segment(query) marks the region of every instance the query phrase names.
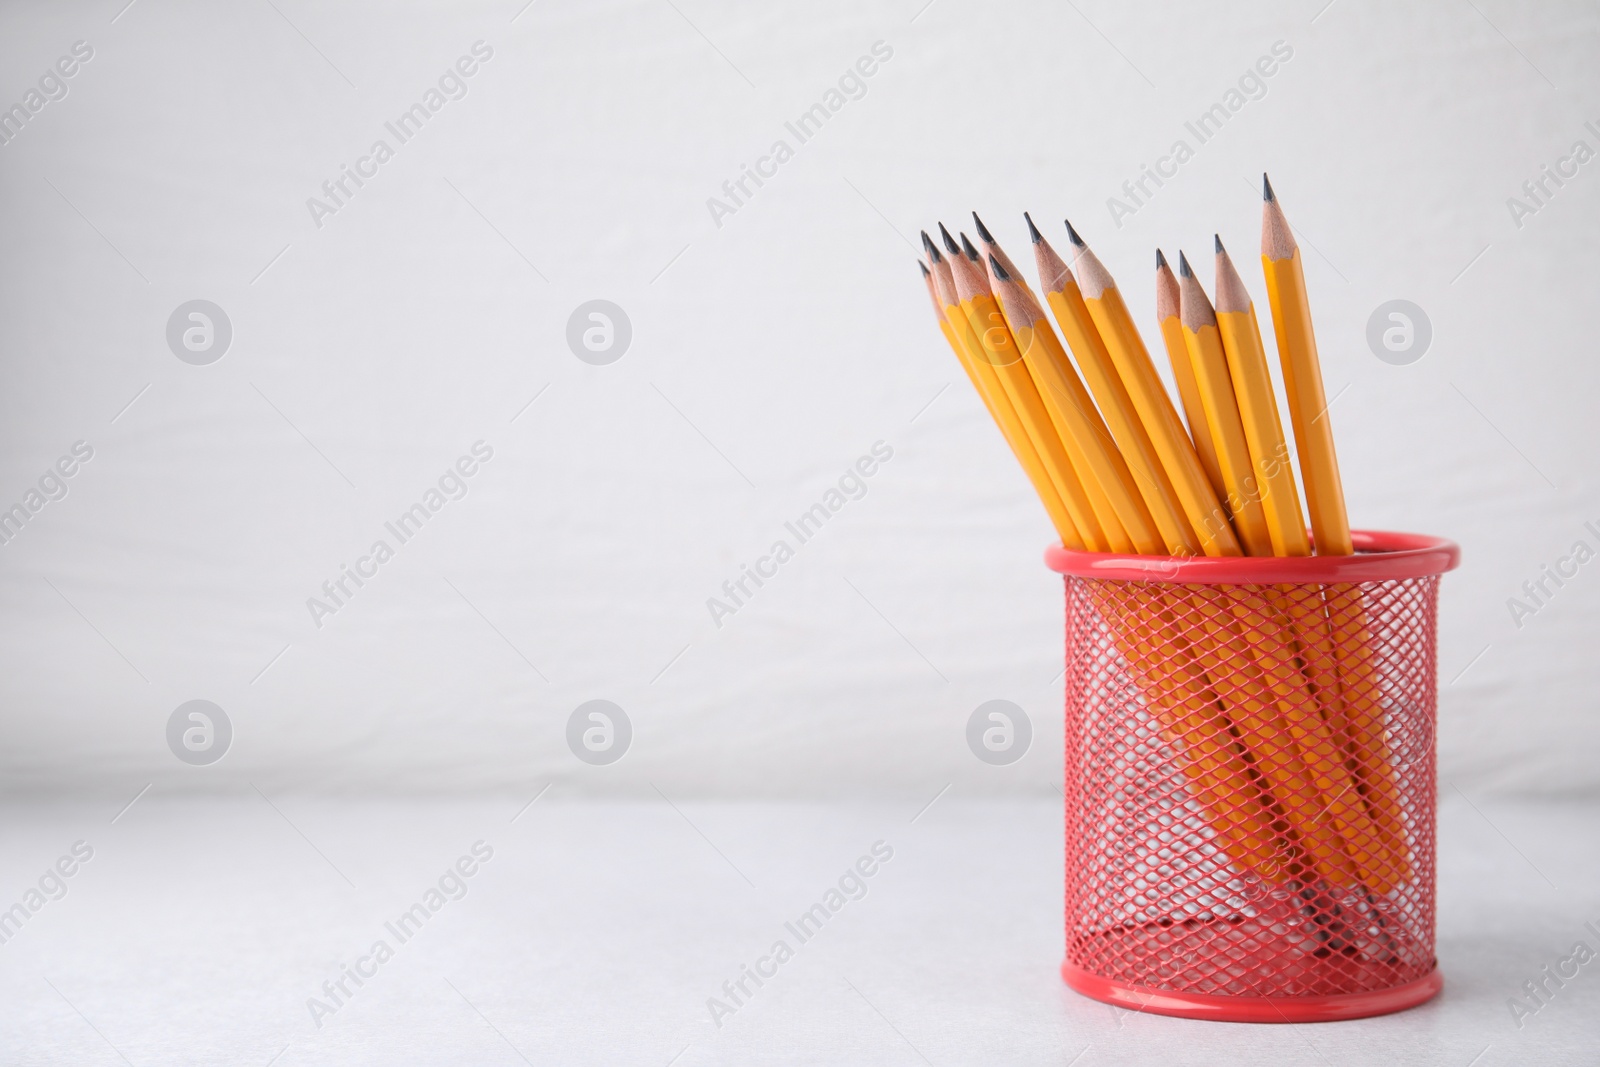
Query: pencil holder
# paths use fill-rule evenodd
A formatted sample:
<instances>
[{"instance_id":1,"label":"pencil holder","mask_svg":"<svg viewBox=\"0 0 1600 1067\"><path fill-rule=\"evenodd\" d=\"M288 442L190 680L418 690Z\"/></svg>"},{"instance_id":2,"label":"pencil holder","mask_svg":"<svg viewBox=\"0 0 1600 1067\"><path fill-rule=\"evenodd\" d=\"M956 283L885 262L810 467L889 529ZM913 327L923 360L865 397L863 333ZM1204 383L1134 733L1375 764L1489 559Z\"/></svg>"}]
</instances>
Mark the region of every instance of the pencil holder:
<instances>
[{"instance_id":1,"label":"pencil holder","mask_svg":"<svg viewBox=\"0 0 1600 1067\"><path fill-rule=\"evenodd\" d=\"M1288 558L1165 558L1048 550L1047 565L1066 576L1065 742L1066 947L1062 976L1079 993L1135 1011L1241 1022L1298 1022L1354 1018L1402 1010L1430 999L1443 985L1435 964L1436 638L1438 576L1458 565L1460 549L1450 541L1401 533L1355 532L1356 555Z\"/></svg>"}]
</instances>

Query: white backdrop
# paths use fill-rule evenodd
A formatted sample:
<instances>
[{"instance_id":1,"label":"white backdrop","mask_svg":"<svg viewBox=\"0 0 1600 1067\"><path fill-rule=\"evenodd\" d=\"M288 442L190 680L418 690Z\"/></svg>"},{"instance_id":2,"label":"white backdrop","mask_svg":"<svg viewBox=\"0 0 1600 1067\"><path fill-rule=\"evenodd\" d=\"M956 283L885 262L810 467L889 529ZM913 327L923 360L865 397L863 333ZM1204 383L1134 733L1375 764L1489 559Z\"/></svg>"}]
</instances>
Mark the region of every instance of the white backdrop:
<instances>
[{"instance_id":1,"label":"white backdrop","mask_svg":"<svg viewBox=\"0 0 1600 1067\"><path fill-rule=\"evenodd\" d=\"M1303 241L1353 523L1454 536L1466 565L1444 580L1441 646L1442 772L1468 789L1594 791L1600 568L1584 568L1519 627L1506 602L1600 521L1591 294L1599 277L1600 164L1572 160L1574 141L1600 150L1593 5L1345 0L1227 5L978 5L960 0L739 5L705 0L384 5L112 0L82 5L9 4L0 14L0 107L23 106L0 149L0 508L60 490L0 550L0 764L8 790L162 791L535 789L552 780L593 793L813 796L1051 791L1060 767L1061 586L1041 564L1046 520L935 329L913 262L917 229L977 209L1011 251L1025 254L1024 208L1059 238L1067 214L1114 269L1152 343L1151 249L1186 249L1202 265L1216 229L1260 300L1258 173L1267 168ZM720 627L705 604L877 444L891 454L831 521ZM1008 768L980 764L963 739L971 710L994 697L1017 701L1033 719L1033 749ZM567 716L591 698L624 707L635 736L619 763L588 767L568 751ZM234 735L220 763L188 767L167 747L167 719L194 698L225 709ZM1419 362L1389 366L1368 350L1367 317L1392 298L1423 307L1434 337ZM621 360L590 366L568 349L567 319L593 298L621 306L633 333ZM168 317L191 299L219 305L233 333L222 359L193 366L168 346ZM488 458L406 544L385 531L479 442ZM1107 205L1181 137L1194 156L1129 214ZM319 620L306 604L382 538L395 554ZM794 151L762 185L723 193L781 139ZM1184 125L1229 99L1243 102L1203 145ZM839 107L803 144L786 126L819 102ZM1532 202L1521 188L1547 165L1577 172ZM93 455L59 483L45 473L78 442ZM387 127L419 102L428 121L403 140ZM1279 46L1271 78L1240 79Z\"/></svg>"}]
</instances>

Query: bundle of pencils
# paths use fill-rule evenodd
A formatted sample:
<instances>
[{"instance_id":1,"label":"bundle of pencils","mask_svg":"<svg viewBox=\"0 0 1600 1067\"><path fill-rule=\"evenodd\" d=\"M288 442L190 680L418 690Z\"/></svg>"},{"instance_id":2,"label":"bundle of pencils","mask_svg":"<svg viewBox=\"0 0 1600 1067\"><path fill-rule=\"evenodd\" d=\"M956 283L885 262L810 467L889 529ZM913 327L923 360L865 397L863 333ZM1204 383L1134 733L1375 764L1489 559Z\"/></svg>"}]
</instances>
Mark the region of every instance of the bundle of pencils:
<instances>
[{"instance_id":1,"label":"bundle of pencils","mask_svg":"<svg viewBox=\"0 0 1600 1067\"><path fill-rule=\"evenodd\" d=\"M1353 552L1299 251L1280 205L1264 176L1262 256L1276 342L1311 528L1308 532L1253 303L1219 236L1215 245L1214 304L1181 253L1176 277L1159 249L1155 259L1159 328L1182 406L1181 420L1110 273L1068 222L1069 267L1025 214L1041 287L1060 336L1020 271L974 214L978 244L939 225L943 248L923 232L926 262L920 264L941 330L1031 482L1067 549L1175 557L1347 555ZM1235 867L1275 884L1342 886L1383 895L1411 877L1405 829L1386 743L1365 608L1356 586L1217 586L1147 583L1132 597L1090 581L1090 595L1219 843Z\"/></svg>"}]
</instances>

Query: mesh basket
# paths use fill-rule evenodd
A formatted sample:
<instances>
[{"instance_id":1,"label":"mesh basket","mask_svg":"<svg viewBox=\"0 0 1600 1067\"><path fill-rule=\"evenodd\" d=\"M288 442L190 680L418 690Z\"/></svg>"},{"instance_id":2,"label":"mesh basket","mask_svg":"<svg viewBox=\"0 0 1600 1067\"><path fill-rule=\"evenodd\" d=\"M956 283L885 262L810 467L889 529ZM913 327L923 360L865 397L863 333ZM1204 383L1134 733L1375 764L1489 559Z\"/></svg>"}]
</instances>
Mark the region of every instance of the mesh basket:
<instances>
[{"instance_id":1,"label":"mesh basket","mask_svg":"<svg viewBox=\"0 0 1600 1067\"><path fill-rule=\"evenodd\" d=\"M1079 992L1135 1010L1238 1021L1287 1022L1356 1017L1398 1010L1430 999L1442 986L1435 964L1436 630L1438 576L1456 565L1460 552L1450 542L1404 534L1358 533L1353 557L1170 559L1051 550L1046 561L1066 576L1066 981Z\"/></svg>"}]
</instances>

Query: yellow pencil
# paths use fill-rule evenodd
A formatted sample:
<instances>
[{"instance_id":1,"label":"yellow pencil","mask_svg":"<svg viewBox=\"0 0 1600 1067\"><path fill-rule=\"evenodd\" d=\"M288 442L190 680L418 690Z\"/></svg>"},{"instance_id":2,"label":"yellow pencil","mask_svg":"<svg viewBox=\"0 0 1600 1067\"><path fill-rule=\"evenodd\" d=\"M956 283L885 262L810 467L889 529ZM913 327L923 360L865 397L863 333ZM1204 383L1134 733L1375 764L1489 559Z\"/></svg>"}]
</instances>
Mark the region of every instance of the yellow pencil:
<instances>
[{"instance_id":1,"label":"yellow pencil","mask_svg":"<svg viewBox=\"0 0 1600 1067\"><path fill-rule=\"evenodd\" d=\"M1041 283L1052 311L1119 448L1160 539L1139 550L1148 554L1160 553L1162 544L1169 555L1193 555L1199 551L1198 541L1183 516L1182 507L1125 386L1088 311L1072 273L1025 213Z\"/></svg>"},{"instance_id":2,"label":"yellow pencil","mask_svg":"<svg viewBox=\"0 0 1600 1067\"><path fill-rule=\"evenodd\" d=\"M1102 527L1119 529L1134 552L1160 552L1152 523L1125 463L1035 297L992 255L989 263L994 290L1017 345L1078 470L1097 505L1101 500L1109 516L1102 515Z\"/></svg>"},{"instance_id":3,"label":"yellow pencil","mask_svg":"<svg viewBox=\"0 0 1600 1067\"><path fill-rule=\"evenodd\" d=\"M1179 311L1182 332L1216 456L1234 526L1248 556L1269 556L1274 554L1249 451L1213 307L1196 278L1184 254L1180 253Z\"/></svg>"},{"instance_id":4,"label":"yellow pencil","mask_svg":"<svg viewBox=\"0 0 1600 1067\"><path fill-rule=\"evenodd\" d=\"M1306 529L1252 301L1218 236L1215 240L1216 265L1215 312L1252 461L1253 475L1261 489L1261 498L1275 556L1305 556L1310 552Z\"/></svg>"},{"instance_id":5,"label":"yellow pencil","mask_svg":"<svg viewBox=\"0 0 1600 1067\"><path fill-rule=\"evenodd\" d=\"M918 265L932 303L940 330L949 345L959 358L961 357L960 343L952 328L944 317L942 308L930 268L920 259ZM978 384L974 381L975 389Z\"/></svg>"},{"instance_id":6,"label":"yellow pencil","mask_svg":"<svg viewBox=\"0 0 1600 1067\"><path fill-rule=\"evenodd\" d=\"M941 320L956 340L953 349L1027 475L1065 546L1082 550L1089 547L1078 529L993 367L988 362L965 314L962 310L950 267L924 232L924 243L933 266L933 277L942 313Z\"/></svg>"},{"instance_id":7,"label":"yellow pencil","mask_svg":"<svg viewBox=\"0 0 1600 1067\"><path fill-rule=\"evenodd\" d=\"M1105 541L1113 552L1133 551L1133 546L1107 492L1106 481L1082 447L1083 434L1074 433L1070 424L1062 421L1066 413L1059 405L1066 395L1065 384L1058 375L1047 375L1056 368L1037 366L1024 358L1021 365L1022 376L1031 381L1081 488ZM988 294L998 312L992 337L997 340L1002 333L1008 335L1015 355L1022 355L1025 350L1011 331L1011 324L1005 319L993 281L976 248L964 232L960 236L960 245L966 260L981 279L984 293Z\"/></svg>"},{"instance_id":8,"label":"yellow pencil","mask_svg":"<svg viewBox=\"0 0 1600 1067\"><path fill-rule=\"evenodd\" d=\"M1231 510L1213 438L1198 388L1192 361L1188 351L1180 318L1180 287L1159 247L1156 252L1156 315L1192 441L1214 490L1226 509Z\"/></svg>"},{"instance_id":9,"label":"yellow pencil","mask_svg":"<svg viewBox=\"0 0 1600 1067\"><path fill-rule=\"evenodd\" d=\"M1201 551L1208 556L1240 556L1240 546L1159 377L1110 273L1068 223L1069 238L1077 251L1073 269L1088 309L1178 497Z\"/></svg>"},{"instance_id":10,"label":"yellow pencil","mask_svg":"<svg viewBox=\"0 0 1600 1067\"><path fill-rule=\"evenodd\" d=\"M1267 178L1263 174L1262 260L1285 390L1317 554L1348 555L1354 552L1352 543L1314 333L1301 260L1292 232Z\"/></svg>"},{"instance_id":11,"label":"yellow pencil","mask_svg":"<svg viewBox=\"0 0 1600 1067\"><path fill-rule=\"evenodd\" d=\"M1095 514L1079 473L1075 470L1006 325L1004 316L989 290L986 276L961 252L949 258L961 309L979 346L978 361L992 368L1035 448L1044 467L1073 520L1075 528L1090 551L1113 551L1112 545Z\"/></svg>"},{"instance_id":12,"label":"yellow pencil","mask_svg":"<svg viewBox=\"0 0 1600 1067\"><path fill-rule=\"evenodd\" d=\"M1380 892L1395 881L1399 869L1391 831L1374 826L1371 808L1355 809L1347 802L1353 786L1344 739L1350 728L1342 721L1336 679L1346 678L1337 661L1339 643L1323 606L1285 588L1240 611L1257 614L1273 610L1282 619L1286 640L1272 663L1263 663L1288 730L1292 735L1366 884ZM1216 315L1233 382L1275 555L1304 556L1311 550L1251 299L1218 236L1216 240ZM1352 654L1361 643L1353 638Z\"/></svg>"},{"instance_id":13,"label":"yellow pencil","mask_svg":"<svg viewBox=\"0 0 1600 1067\"><path fill-rule=\"evenodd\" d=\"M1299 249L1267 175L1263 175L1262 261L1315 548L1318 554L1349 555L1353 549ZM1315 643L1314 681L1327 693L1324 704L1331 726L1344 740L1361 792L1402 877L1406 876L1404 833L1395 794L1394 775L1383 738L1381 698L1370 660L1370 637L1358 589L1337 585L1324 591L1329 617L1328 638ZM1337 676L1337 698L1327 676Z\"/></svg>"}]
</instances>

